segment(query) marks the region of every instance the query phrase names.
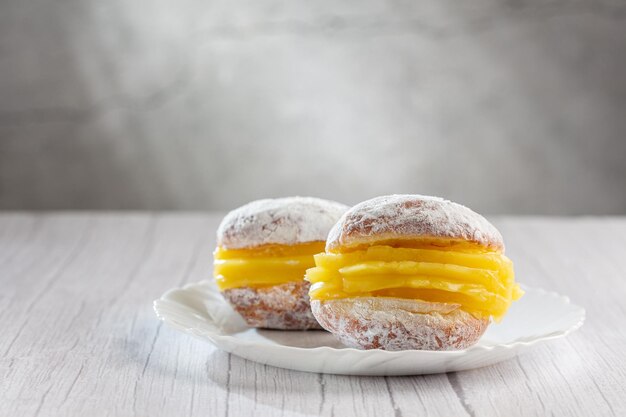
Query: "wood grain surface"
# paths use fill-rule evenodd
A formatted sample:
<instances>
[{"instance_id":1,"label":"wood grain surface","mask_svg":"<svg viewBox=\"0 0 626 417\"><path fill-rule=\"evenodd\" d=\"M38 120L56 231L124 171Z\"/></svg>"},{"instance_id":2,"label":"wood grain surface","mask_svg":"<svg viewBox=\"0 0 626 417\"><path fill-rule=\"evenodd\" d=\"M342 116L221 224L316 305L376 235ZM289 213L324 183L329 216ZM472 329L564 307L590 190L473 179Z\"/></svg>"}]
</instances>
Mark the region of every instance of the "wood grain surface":
<instances>
[{"instance_id":1,"label":"wood grain surface","mask_svg":"<svg viewBox=\"0 0 626 417\"><path fill-rule=\"evenodd\" d=\"M311 374L275 368L240 359L162 325L152 312L152 301L169 288L210 277L215 230L220 214L85 213L2 213L0 221L0 416L250 416L254 415L395 416L425 415L434 416L547 416L626 416L626 279L622 263L626 257L626 218L493 218L504 235L509 256L515 261L518 281L569 295L574 302L587 308L587 322L582 329L569 337L543 345L513 360L474 371L415 377L357 377Z\"/></svg>"}]
</instances>

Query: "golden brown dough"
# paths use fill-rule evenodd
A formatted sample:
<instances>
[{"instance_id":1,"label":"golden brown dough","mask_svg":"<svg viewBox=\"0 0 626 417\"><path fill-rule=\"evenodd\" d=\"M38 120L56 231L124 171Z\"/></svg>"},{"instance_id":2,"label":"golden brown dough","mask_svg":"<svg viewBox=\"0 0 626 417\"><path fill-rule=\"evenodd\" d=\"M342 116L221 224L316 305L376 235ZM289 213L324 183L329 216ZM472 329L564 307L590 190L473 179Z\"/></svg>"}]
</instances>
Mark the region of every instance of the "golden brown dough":
<instances>
[{"instance_id":1,"label":"golden brown dough","mask_svg":"<svg viewBox=\"0 0 626 417\"><path fill-rule=\"evenodd\" d=\"M290 330L322 329L311 312L308 295L309 285L308 281L292 282L268 287L258 288L245 287L229 289L223 292L224 298L228 300L233 307L245 320L249 326L253 327Z\"/></svg>"},{"instance_id":2,"label":"golden brown dough","mask_svg":"<svg viewBox=\"0 0 626 417\"><path fill-rule=\"evenodd\" d=\"M312 310L322 327L331 332L343 343L348 346L363 349L381 349L394 351L411 349L424 350L453 350L464 349L475 344L489 325L488 319L479 319L460 309L458 305L439 303L430 303L407 299L378 297L359 297L353 298L319 301L314 299L311 303Z\"/></svg>"}]
</instances>

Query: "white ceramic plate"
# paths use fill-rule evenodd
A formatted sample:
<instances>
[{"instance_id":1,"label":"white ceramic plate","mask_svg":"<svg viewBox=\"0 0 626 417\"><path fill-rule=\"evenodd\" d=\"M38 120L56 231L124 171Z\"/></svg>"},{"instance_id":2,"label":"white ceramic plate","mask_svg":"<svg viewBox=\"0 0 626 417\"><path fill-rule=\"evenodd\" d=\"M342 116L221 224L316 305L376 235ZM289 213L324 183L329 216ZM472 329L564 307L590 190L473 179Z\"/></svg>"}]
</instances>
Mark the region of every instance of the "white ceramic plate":
<instances>
[{"instance_id":1,"label":"white ceramic plate","mask_svg":"<svg viewBox=\"0 0 626 417\"><path fill-rule=\"evenodd\" d=\"M252 329L247 327L242 319L222 298L214 284L208 280L169 291L153 303L157 316L167 324L203 340L209 341L221 349L247 359L269 365L301 371L353 375L413 375L465 370L486 366L512 357L538 343L565 336L583 325L586 310L571 303L567 297L540 289L525 288L526 294L518 302L514 302L501 324L492 324L477 345L465 350L443 352L414 350L394 352L379 350L363 351L345 347L325 331L285 331Z\"/></svg>"}]
</instances>

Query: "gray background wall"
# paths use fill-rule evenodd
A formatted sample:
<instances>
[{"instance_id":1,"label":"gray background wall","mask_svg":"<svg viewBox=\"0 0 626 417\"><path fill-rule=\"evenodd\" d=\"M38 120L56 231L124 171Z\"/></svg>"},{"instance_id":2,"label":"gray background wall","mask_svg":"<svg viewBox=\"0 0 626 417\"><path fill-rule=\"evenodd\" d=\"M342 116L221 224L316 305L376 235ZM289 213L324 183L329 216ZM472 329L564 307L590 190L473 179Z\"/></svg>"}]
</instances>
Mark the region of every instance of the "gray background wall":
<instances>
[{"instance_id":1,"label":"gray background wall","mask_svg":"<svg viewBox=\"0 0 626 417\"><path fill-rule=\"evenodd\" d=\"M256 198L293 194L322 196L352 203L381 193L412 192L442 195L488 213L626 213L626 1L475 0L468 2L445 0L408 1L376 0L355 1L61 0L5 0L0 3L0 209L226 209Z\"/></svg>"}]
</instances>

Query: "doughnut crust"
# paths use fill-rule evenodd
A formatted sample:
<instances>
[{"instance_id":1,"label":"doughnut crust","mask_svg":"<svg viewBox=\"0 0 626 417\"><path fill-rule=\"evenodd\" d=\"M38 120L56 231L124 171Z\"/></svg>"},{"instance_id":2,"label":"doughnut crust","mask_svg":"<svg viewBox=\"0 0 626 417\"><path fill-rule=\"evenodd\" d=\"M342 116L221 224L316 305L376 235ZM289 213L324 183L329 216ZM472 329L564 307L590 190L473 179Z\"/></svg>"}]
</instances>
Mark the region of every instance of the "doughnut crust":
<instances>
[{"instance_id":1,"label":"doughnut crust","mask_svg":"<svg viewBox=\"0 0 626 417\"><path fill-rule=\"evenodd\" d=\"M311 307L314 315L323 328L334 334L345 345L360 349L380 349L393 351L414 349L419 350L458 350L468 348L477 342L489 325L488 319L479 319L460 309L458 305L441 303L432 303L407 299L379 297L358 297L332 300L311 300Z\"/></svg>"},{"instance_id":2,"label":"doughnut crust","mask_svg":"<svg viewBox=\"0 0 626 417\"><path fill-rule=\"evenodd\" d=\"M317 241L326 241L329 230L349 207L336 202L310 197L285 197L287 198L265 199L251 202L228 213L222 221L217 230L217 245L227 249L236 249L249 248L269 244L278 244L289 245Z\"/></svg>"},{"instance_id":3,"label":"doughnut crust","mask_svg":"<svg viewBox=\"0 0 626 417\"><path fill-rule=\"evenodd\" d=\"M308 292L310 283L301 281L259 288L243 287L225 290L222 295L245 320L249 326L254 327L287 330L321 329L310 308Z\"/></svg>"},{"instance_id":4,"label":"doughnut crust","mask_svg":"<svg viewBox=\"0 0 626 417\"><path fill-rule=\"evenodd\" d=\"M340 252L348 248L388 240L405 240L430 238L467 241L497 252L504 252L504 245L502 237L498 230L482 216L462 205L436 197L417 195L391 195L374 198L358 204L347 211L329 232L326 247L326 252Z\"/></svg>"}]
</instances>

